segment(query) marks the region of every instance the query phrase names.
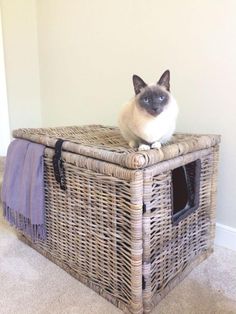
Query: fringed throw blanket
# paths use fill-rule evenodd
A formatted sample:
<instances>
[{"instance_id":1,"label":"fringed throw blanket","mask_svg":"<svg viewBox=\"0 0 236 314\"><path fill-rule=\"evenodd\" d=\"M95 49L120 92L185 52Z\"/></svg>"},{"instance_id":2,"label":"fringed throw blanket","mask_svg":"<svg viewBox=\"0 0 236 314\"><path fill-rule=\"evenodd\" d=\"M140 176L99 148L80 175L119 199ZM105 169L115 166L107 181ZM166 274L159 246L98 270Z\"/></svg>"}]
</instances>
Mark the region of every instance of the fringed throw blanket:
<instances>
[{"instance_id":1,"label":"fringed throw blanket","mask_svg":"<svg viewBox=\"0 0 236 314\"><path fill-rule=\"evenodd\" d=\"M2 189L2 197L4 213L5 218L13 225L24 233L30 236L32 240L43 239L45 238L44 220L44 192L43 169L43 155L45 146L24 140L14 140L9 146L7 154Z\"/></svg>"}]
</instances>

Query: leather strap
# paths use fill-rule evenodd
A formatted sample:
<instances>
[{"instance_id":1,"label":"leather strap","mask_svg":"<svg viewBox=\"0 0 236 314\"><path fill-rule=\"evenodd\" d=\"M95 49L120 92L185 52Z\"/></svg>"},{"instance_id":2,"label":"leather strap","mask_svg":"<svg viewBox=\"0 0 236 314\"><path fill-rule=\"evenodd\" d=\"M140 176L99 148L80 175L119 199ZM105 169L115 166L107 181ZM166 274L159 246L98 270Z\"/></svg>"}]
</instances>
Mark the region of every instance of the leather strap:
<instances>
[{"instance_id":1,"label":"leather strap","mask_svg":"<svg viewBox=\"0 0 236 314\"><path fill-rule=\"evenodd\" d=\"M65 171L63 165L63 161L61 157L62 149L62 147L64 140L60 139L58 139L55 145L55 154L53 157L53 162L54 174L56 181L60 184L60 188L63 190L66 190L65 173Z\"/></svg>"}]
</instances>

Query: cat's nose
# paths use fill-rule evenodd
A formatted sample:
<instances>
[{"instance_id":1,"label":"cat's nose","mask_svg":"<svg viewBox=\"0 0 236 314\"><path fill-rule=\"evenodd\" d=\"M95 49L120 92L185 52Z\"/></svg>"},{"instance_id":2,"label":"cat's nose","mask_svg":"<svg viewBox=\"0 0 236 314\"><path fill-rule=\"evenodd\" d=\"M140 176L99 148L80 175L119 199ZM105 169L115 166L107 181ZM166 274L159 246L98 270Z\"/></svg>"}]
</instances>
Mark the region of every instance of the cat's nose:
<instances>
[{"instance_id":1,"label":"cat's nose","mask_svg":"<svg viewBox=\"0 0 236 314\"><path fill-rule=\"evenodd\" d=\"M153 105L152 108L155 112L156 111L159 109L159 105Z\"/></svg>"},{"instance_id":2,"label":"cat's nose","mask_svg":"<svg viewBox=\"0 0 236 314\"><path fill-rule=\"evenodd\" d=\"M152 108L152 109L154 113L158 113L159 109L158 111L158 108Z\"/></svg>"}]
</instances>

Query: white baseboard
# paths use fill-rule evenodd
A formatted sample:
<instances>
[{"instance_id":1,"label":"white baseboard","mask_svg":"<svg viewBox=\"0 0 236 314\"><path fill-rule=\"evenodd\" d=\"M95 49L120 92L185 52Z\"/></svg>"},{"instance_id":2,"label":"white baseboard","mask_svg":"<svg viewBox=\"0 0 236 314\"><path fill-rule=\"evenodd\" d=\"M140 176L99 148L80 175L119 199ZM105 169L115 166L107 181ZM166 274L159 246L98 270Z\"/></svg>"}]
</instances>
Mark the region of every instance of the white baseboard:
<instances>
[{"instance_id":1,"label":"white baseboard","mask_svg":"<svg viewBox=\"0 0 236 314\"><path fill-rule=\"evenodd\" d=\"M225 247L232 250L236 251L236 228L229 227L229 226L218 223L216 223L216 231L215 244L221 246Z\"/></svg>"}]
</instances>

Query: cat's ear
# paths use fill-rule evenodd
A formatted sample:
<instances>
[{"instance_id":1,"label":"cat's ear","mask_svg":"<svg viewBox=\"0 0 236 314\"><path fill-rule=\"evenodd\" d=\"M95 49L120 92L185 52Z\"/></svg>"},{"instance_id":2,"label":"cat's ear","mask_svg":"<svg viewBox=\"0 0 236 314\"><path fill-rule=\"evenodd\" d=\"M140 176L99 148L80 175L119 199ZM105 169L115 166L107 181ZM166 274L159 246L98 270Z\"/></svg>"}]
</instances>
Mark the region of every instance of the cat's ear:
<instances>
[{"instance_id":1,"label":"cat's ear","mask_svg":"<svg viewBox=\"0 0 236 314\"><path fill-rule=\"evenodd\" d=\"M156 83L159 85L164 86L169 92L170 90L170 71L168 70L166 70L162 75L158 82Z\"/></svg>"},{"instance_id":2,"label":"cat's ear","mask_svg":"<svg viewBox=\"0 0 236 314\"><path fill-rule=\"evenodd\" d=\"M146 87L147 85L139 76L135 75L133 75L133 82L135 93L136 95L140 93L141 89Z\"/></svg>"}]
</instances>

